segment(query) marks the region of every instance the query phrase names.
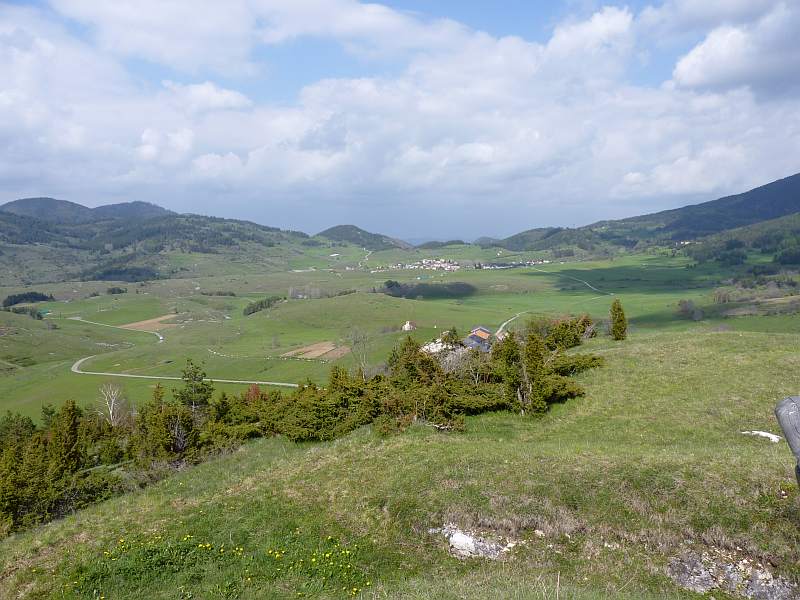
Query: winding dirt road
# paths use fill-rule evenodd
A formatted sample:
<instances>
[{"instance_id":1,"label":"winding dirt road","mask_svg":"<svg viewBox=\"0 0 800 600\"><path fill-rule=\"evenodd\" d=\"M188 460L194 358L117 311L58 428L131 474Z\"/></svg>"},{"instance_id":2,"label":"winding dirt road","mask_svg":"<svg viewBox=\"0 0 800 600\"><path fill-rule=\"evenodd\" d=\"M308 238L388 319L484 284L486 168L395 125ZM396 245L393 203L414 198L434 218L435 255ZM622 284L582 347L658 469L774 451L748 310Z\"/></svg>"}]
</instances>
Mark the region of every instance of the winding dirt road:
<instances>
[{"instance_id":1,"label":"winding dirt road","mask_svg":"<svg viewBox=\"0 0 800 600\"><path fill-rule=\"evenodd\" d=\"M84 363L99 355L91 355L77 360L71 367L71 372L76 374L151 380L160 380L181 381L182 377L145 375L111 372L104 372L86 371L81 368ZM265 385L282 387L297 388L299 384L284 382L263 381L232 379L205 378L208 381L213 381L219 383L228 383L250 385ZM164 336L158 332L139 329L130 329L126 327L109 325L85 320L79 317L72 317L69 319L81 322L94 325L120 329L127 331L139 331L157 336L159 344L164 341Z\"/></svg>"}]
</instances>

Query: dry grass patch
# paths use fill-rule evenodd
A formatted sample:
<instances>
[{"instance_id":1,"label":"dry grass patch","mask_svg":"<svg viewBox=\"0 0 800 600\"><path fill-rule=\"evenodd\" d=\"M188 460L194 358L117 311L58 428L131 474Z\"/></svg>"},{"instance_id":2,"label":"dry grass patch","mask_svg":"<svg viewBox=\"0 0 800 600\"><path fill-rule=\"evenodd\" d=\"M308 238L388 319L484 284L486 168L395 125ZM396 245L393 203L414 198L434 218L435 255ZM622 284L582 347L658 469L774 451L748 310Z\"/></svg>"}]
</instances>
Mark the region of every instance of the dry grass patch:
<instances>
[{"instance_id":1,"label":"dry grass patch","mask_svg":"<svg viewBox=\"0 0 800 600\"><path fill-rule=\"evenodd\" d=\"M285 353L280 356L287 358L317 359L322 358L328 360L335 360L344 356L350 352L349 348L345 346L337 346L334 342L328 341L324 341L302 347Z\"/></svg>"},{"instance_id":2,"label":"dry grass patch","mask_svg":"<svg viewBox=\"0 0 800 600\"><path fill-rule=\"evenodd\" d=\"M170 314L146 320L131 323L119 326L120 328L139 331L153 331L177 327L178 323L166 323L165 321L175 318L176 314Z\"/></svg>"}]
</instances>

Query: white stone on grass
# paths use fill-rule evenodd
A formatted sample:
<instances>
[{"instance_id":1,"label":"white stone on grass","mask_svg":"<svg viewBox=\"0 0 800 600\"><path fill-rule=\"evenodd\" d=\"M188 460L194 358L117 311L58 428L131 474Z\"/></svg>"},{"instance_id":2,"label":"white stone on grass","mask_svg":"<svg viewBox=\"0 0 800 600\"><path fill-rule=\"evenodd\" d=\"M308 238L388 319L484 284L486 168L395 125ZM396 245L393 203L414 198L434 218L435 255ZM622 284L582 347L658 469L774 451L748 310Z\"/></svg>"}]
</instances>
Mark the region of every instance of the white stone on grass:
<instances>
[{"instance_id":1,"label":"white stone on grass","mask_svg":"<svg viewBox=\"0 0 800 600\"><path fill-rule=\"evenodd\" d=\"M763 431L757 430L753 430L751 431L743 431L740 433L747 435L763 437L774 443L780 442L782 438L778 435Z\"/></svg>"}]
</instances>

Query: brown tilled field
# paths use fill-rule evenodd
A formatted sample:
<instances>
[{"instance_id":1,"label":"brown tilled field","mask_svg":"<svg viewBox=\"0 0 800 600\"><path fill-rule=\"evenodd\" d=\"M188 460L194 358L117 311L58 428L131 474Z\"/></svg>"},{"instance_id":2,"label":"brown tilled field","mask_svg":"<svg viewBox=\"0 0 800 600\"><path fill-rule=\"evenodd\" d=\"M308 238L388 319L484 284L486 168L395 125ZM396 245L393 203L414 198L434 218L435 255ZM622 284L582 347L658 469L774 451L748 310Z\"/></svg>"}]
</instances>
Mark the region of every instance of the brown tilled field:
<instances>
[{"instance_id":1,"label":"brown tilled field","mask_svg":"<svg viewBox=\"0 0 800 600\"><path fill-rule=\"evenodd\" d=\"M349 348L345 346L341 346L337 347L335 343L328 341L320 342L302 347L283 354L280 356L308 359L315 359L322 358L328 360L334 360L340 358L350 352Z\"/></svg>"},{"instance_id":2,"label":"brown tilled field","mask_svg":"<svg viewBox=\"0 0 800 600\"><path fill-rule=\"evenodd\" d=\"M176 317L175 313L137 322L127 324L119 327L126 329L141 331L152 331L177 327L177 323L165 323L166 320Z\"/></svg>"}]
</instances>

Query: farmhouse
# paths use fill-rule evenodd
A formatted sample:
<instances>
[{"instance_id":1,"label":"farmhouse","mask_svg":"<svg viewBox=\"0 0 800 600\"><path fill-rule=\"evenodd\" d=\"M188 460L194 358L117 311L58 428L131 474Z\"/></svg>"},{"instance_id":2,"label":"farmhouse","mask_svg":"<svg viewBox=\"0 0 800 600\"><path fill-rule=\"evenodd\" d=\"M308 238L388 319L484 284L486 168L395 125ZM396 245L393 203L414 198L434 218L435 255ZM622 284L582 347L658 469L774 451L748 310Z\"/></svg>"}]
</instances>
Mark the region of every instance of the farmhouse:
<instances>
[{"instance_id":1,"label":"farmhouse","mask_svg":"<svg viewBox=\"0 0 800 600\"><path fill-rule=\"evenodd\" d=\"M491 342L490 342L492 334L490 330L481 326L473 328L469 335L464 339L464 345L469 348L473 348L483 352L489 352L491 348Z\"/></svg>"}]
</instances>

